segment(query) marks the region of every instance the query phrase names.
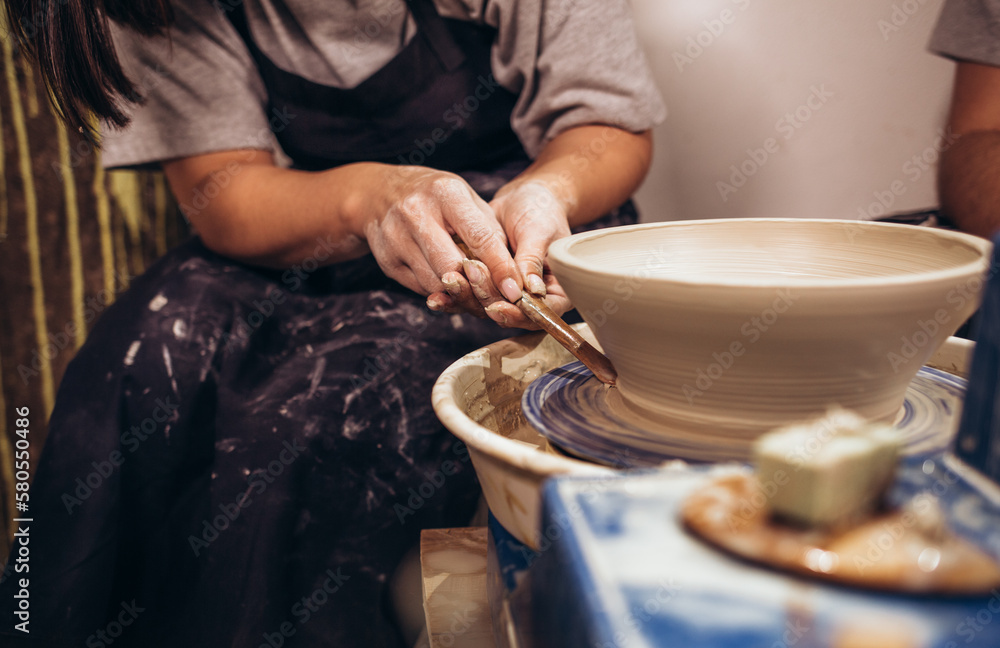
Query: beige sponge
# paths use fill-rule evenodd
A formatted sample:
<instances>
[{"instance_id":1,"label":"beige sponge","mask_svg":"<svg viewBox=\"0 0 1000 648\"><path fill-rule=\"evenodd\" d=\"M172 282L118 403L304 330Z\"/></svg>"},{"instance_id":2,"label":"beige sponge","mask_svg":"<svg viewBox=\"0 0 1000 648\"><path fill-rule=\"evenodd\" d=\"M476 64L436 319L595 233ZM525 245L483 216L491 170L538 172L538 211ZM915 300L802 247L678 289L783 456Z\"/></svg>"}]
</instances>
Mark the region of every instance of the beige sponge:
<instances>
[{"instance_id":1,"label":"beige sponge","mask_svg":"<svg viewBox=\"0 0 1000 648\"><path fill-rule=\"evenodd\" d=\"M759 438L754 445L754 460L757 476L767 496L773 515L809 526L831 527L846 524L862 519L871 513L892 481L900 447L900 433L888 424L870 423L853 413L838 408L819 419L778 429Z\"/></svg>"}]
</instances>

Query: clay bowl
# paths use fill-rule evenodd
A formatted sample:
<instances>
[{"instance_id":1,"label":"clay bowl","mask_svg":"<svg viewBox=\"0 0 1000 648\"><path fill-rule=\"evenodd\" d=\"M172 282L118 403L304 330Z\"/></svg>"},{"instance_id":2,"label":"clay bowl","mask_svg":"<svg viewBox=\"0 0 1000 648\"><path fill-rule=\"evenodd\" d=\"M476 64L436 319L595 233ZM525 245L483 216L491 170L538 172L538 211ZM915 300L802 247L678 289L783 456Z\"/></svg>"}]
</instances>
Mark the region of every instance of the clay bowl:
<instances>
[{"instance_id":1,"label":"clay bowl","mask_svg":"<svg viewBox=\"0 0 1000 648\"><path fill-rule=\"evenodd\" d=\"M573 356L548 335L535 333L497 342L458 359L439 378L434 387L432 398L435 411L445 426L466 444L490 510L501 524L522 542L539 550L564 530L560 528L543 529L539 526L543 483L552 476L615 476L615 470L567 456L553 449L545 438L529 425L521 411L521 398L525 389L540 375L574 360ZM951 337L927 364L958 376L965 377L973 345L967 340ZM596 341L584 323L574 327L592 342Z\"/></svg>"},{"instance_id":2,"label":"clay bowl","mask_svg":"<svg viewBox=\"0 0 1000 648\"><path fill-rule=\"evenodd\" d=\"M990 242L967 234L904 225L850 221L787 219L727 219L660 223L608 229L572 236L553 243L548 254L552 270L619 372L618 390L625 405L656 434L696 434L734 440L734 448L777 426L819 415L833 404L854 410L872 420L894 420L915 373L977 308L991 249Z\"/></svg>"}]
</instances>

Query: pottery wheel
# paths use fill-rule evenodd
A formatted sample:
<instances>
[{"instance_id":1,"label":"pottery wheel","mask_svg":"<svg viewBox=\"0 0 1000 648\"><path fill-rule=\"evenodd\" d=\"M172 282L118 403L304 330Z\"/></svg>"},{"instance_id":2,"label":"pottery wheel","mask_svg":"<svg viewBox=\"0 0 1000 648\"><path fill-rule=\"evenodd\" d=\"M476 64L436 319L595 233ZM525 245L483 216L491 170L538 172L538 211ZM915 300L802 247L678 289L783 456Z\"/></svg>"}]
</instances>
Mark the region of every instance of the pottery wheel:
<instances>
[{"instance_id":1,"label":"pottery wheel","mask_svg":"<svg viewBox=\"0 0 1000 648\"><path fill-rule=\"evenodd\" d=\"M652 467L673 459L697 462L713 462L749 459L752 440L713 436L704 433L673 429L634 410L621 397L619 392L600 383L581 362L573 362L550 371L532 382L522 396L522 410L530 424L552 443L571 455L617 468ZM947 447L957 428L966 386L964 379L930 367L923 367L911 382L895 424L904 434L904 453L910 455L930 453Z\"/></svg>"}]
</instances>

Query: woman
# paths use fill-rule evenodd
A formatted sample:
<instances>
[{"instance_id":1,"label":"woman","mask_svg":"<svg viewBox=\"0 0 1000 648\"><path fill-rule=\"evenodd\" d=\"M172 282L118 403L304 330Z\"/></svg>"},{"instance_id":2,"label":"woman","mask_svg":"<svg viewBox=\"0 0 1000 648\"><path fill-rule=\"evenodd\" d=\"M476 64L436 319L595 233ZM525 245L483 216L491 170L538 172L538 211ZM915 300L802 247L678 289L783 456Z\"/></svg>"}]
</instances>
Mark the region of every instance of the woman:
<instances>
[{"instance_id":1,"label":"woman","mask_svg":"<svg viewBox=\"0 0 1000 648\"><path fill-rule=\"evenodd\" d=\"M602 225L635 221L628 197L648 170L649 130L663 115L622 1L422 0L105 1L68 0L63 3L7 3L12 24L20 26L70 124L86 129L88 110L106 120L104 155L106 166L160 165L199 238L171 252L137 281L96 326L63 380L32 494L32 629L88 645L205 645L397 646L401 642L384 613L385 582L421 528L464 524L477 494L467 451L436 423L428 398L433 380L455 357L502 337L502 327L531 327L511 302L526 287L561 313L570 303L543 265L548 244L607 213ZM482 263L464 260L452 236L463 238ZM45 21L30 25L35 7L48 6Z\"/></svg>"}]
</instances>

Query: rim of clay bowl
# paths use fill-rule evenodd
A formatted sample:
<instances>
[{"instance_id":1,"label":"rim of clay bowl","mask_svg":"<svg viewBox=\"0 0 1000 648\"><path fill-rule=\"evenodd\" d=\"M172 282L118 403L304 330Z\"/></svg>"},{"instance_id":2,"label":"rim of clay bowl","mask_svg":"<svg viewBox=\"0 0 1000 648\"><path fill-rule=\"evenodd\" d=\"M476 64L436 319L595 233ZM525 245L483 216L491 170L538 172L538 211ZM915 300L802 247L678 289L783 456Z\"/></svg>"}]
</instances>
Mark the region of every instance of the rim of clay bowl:
<instances>
[{"instance_id":1,"label":"rim of clay bowl","mask_svg":"<svg viewBox=\"0 0 1000 648\"><path fill-rule=\"evenodd\" d=\"M906 224L840 219L776 218L728 218L724 219L699 219L659 222L606 228L572 235L553 242L549 247L548 255L554 266L561 264L577 272L608 279L621 279L628 272L597 269L573 253L572 247L592 240L627 232L657 229L667 229L702 225L717 226L750 223L791 224L807 226L818 223L828 223L859 227L863 230L869 228L896 229L900 231L916 231L949 240L979 253L977 258L949 268L925 270L892 276L831 278L774 276L765 278L734 275L723 279L716 275L710 278L652 276L645 280L668 284L695 286L715 286L757 288L781 288L793 284L798 287L853 287L888 286L938 280L952 280L972 273L988 271L993 246L989 240L968 233Z\"/></svg>"},{"instance_id":2,"label":"rim of clay bowl","mask_svg":"<svg viewBox=\"0 0 1000 648\"><path fill-rule=\"evenodd\" d=\"M452 396L461 372L469 368L475 371L475 360L480 356L487 355L493 350L512 343L510 339L503 339L467 354L453 362L437 379L432 390L432 405L438 417L447 429L470 447L495 459L501 459L516 469L538 474L568 474L601 476L615 473L614 469L578 459L543 452L539 448L517 440L508 438L479 424L469 417L455 402ZM526 340L533 336L540 340L547 334L538 332L514 339ZM577 324L574 328L584 327L586 324Z\"/></svg>"}]
</instances>

